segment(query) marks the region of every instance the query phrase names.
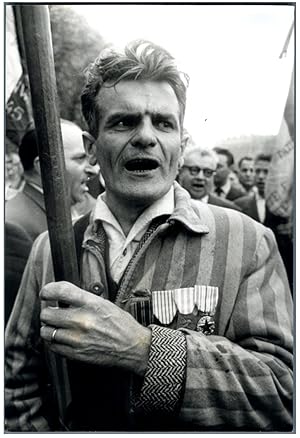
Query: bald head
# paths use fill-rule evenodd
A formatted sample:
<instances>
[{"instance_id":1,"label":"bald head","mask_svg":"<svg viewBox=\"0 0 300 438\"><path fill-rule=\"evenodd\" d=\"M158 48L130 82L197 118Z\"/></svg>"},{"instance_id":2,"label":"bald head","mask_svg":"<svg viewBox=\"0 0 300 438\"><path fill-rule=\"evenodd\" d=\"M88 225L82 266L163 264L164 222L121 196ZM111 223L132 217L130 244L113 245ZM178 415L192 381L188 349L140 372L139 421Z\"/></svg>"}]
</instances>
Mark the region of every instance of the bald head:
<instances>
[{"instance_id":1,"label":"bald head","mask_svg":"<svg viewBox=\"0 0 300 438\"><path fill-rule=\"evenodd\" d=\"M66 120L61 120L61 126L62 140L65 158L67 162L67 158L74 153L74 149L78 149L78 151L84 152L84 146L82 134L82 130L74 123Z\"/></svg>"},{"instance_id":2,"label":"bald head","mask_svg":"<svg viewBox=\"0 0 300 438\"><path fill-rule=\"evenodd\" d=\"M184 154L184 164L180 170L178 179L180 183L190 194L193 199L201 199L211 191L213 184L213 176L217 166L217 156L213 151L197 147L193 147L186 150Z\"/></svg>"},{"instance_id":3,"label":"bald head","mask_svg":"<svg viewBox=\"0 0 300 438\"><path fill-rule=\"evenodd\" d=\"M82 201L85 194L88 191L87 182L90 176L94 175L94 170L88 161L88 157L85 150L83 140L82 131L75 123L65 120L61 120L61 129L64 152L66 169L66 173L68 188L72 205Z\"/></svg>"}]
</instances>

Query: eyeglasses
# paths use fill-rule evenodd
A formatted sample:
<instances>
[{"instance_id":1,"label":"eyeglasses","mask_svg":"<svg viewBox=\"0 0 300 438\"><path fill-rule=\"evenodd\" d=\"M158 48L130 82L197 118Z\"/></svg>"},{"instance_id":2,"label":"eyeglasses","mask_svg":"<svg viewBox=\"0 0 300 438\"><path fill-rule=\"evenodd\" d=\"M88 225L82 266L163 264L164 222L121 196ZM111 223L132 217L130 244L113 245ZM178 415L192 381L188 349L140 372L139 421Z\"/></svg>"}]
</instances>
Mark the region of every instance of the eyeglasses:
<instances>
[{"instance_id":1,"label":"eyeglasses","mask_svg":"<svg viewBox=\"0 0 300 438\"><path fill-rule=\"evenodd\" d=\"M215 175L215 170L210 169L206 168L201 168L197 166L190 166L184 165L183 168L187 168L192 176L196 176L197 175L202 171L203 171L203 175L207 178L210 178L214 173Z\"/></svg>"}]
</instances>

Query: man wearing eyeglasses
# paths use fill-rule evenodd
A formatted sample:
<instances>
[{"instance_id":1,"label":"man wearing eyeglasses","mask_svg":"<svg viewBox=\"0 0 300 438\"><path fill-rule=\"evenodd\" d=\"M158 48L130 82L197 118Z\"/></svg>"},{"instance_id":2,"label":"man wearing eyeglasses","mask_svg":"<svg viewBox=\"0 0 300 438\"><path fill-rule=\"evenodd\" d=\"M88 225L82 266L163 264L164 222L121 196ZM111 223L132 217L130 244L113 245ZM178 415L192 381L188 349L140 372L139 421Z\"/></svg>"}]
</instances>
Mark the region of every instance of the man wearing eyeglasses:
<instances>
[{"instance_id":1,"label":"man wearing eyeglasses","mask_svg":"<svg viewBox=\"0 0 300 438\"><path fill-rule=\"evenodd\" d=\"M186 150L184 157L184 163L179 172L178 180L182 187L188 191L193 199L200 200L203 202L219 206L234 209L240 211L242 210L232 202L214 195L211 192L213 188L213 177L216 172L217 164L218 160L216 155L213 151L195 146Z\"/></svg>"}]
</instances>

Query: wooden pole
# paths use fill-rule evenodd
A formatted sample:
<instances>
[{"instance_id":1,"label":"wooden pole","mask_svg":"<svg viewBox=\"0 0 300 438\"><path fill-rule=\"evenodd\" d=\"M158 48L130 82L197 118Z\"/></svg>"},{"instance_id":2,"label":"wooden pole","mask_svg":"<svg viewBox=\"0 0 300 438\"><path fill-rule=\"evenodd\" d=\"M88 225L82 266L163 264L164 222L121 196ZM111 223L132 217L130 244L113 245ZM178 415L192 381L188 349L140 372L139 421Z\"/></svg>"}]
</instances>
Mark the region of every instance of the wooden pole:
<instances>
[{"instance_id":1,"label":"wooden pole","mask_svg":"<svg viewBox=\"0 0 300 438\"><path fill-rule=\"evenodd\" d=\"M65 280L78 285L78 270L74 238L71 216L70 200L68 195L65 177L65 166L59 115L58 109L56 84L48 7L44 5L23 5L20 8L25 49L35 124L37 134L42 180L53 263L56 281Z\"/></svg>"},{"instance_id":2,"label":"wooden pole","mask_svg":"<svg viewBox=\"0 0 300 438\"><path fill-rule=\"evenodd\" d=\"M65 280L79 285L79 277L73 229L72 225L70 204L65 177L65 166L57 98L57 93L48 6L44 5L36 5L22 4L19 9L21 18L24 44L31 92L33 111L37 136L43 188L45 201L49 236L54 272L56 281ZM68 408L71 402L71 395L67 361L60 356L55 355L48 350L46 354L49 362L50 372L54 389L54 394L58 404L58 412L60 423L65 427Z\"/></svg>"}]
</instances>

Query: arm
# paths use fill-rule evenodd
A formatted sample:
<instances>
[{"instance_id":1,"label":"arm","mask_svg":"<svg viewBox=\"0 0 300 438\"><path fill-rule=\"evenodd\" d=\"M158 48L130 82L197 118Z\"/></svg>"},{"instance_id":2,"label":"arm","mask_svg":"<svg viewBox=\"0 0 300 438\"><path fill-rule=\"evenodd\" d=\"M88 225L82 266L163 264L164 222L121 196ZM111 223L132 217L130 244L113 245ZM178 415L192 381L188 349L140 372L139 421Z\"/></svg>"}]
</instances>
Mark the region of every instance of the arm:
<instances>
[{"instance_id":1,"label":"arm","mask_svg":"<svg viewBox=\"0 0 300 438\"><path fill-rule=\"evenodd\" d=\"M179 411L179 417L189 430L292 430L292 397L293 389L292 366L292 310L290 294L285 273L272 232L265 228L265 233L258 244L254 259L246 275L242 280L228 326L223 336L205 336L196 332L181 330L185 334L187 358L186 378L181 377L181 388L183 392L182 404L179 397L173 407ZM155 350L157 336L166 338L171 330L163 329L158 335L153 331L154 340L151 344L150 357L138 407L154 411L156 406L153 400L163 400L167 377L157 367L163 354L169 357L175 357L179 346L182 350L182 340L166 343L162 354L160 347ZM168 369L168 386L172 384L170 380L173 376L173 387L177 386L176 373ZM155 381L151 383L151 375L157 376Z\"/></svg>"},{"instance_id":2,"label":"arm","mask_svg":"<svg viewBox=\"0 0 300 438\"><path fill-rule=\"evenodd\" d=\"M38 295L39 289L36 273L40 271L39 265L41 262L36 254L37 243L34 245L27 264L16 300L5 334L5 402L6 430L11 431L50 431L48 422L42 413L44 409L43 402L43 388L45 380L45 365L43 360L42 347L39 335L39 314L40 304Z\"/></svg>"},{"instance_id":3,"label":"arm","mask_svg":"<svg viewBox=\"0 0 300 438\"><path fill-rule=\"evenodd\" d=\"M229 324L224 336L206 336L192 331L171 329L154 326L150 330L141 326L128 314L110 302L64 282L47 284L40 293L43 300L59 300L69 305L68 309L55 309L45 306L40 318L45 325L41 329L41 337L50 342L54 327L58 328L54 343L50 344L51 349L70 358L88 362L100 366L116 366L126 368L142 378L141 389L136 401L136 410L142 414L169 415L176 421L178 416L184 427L194 430L228 430L232 429L249 430L281 430L291 427L292 360L291 345L291 306L286 277L272 233L264 227L265 234L262 238L246 275L241 283Z\"/></svg>"}]
</instances>

